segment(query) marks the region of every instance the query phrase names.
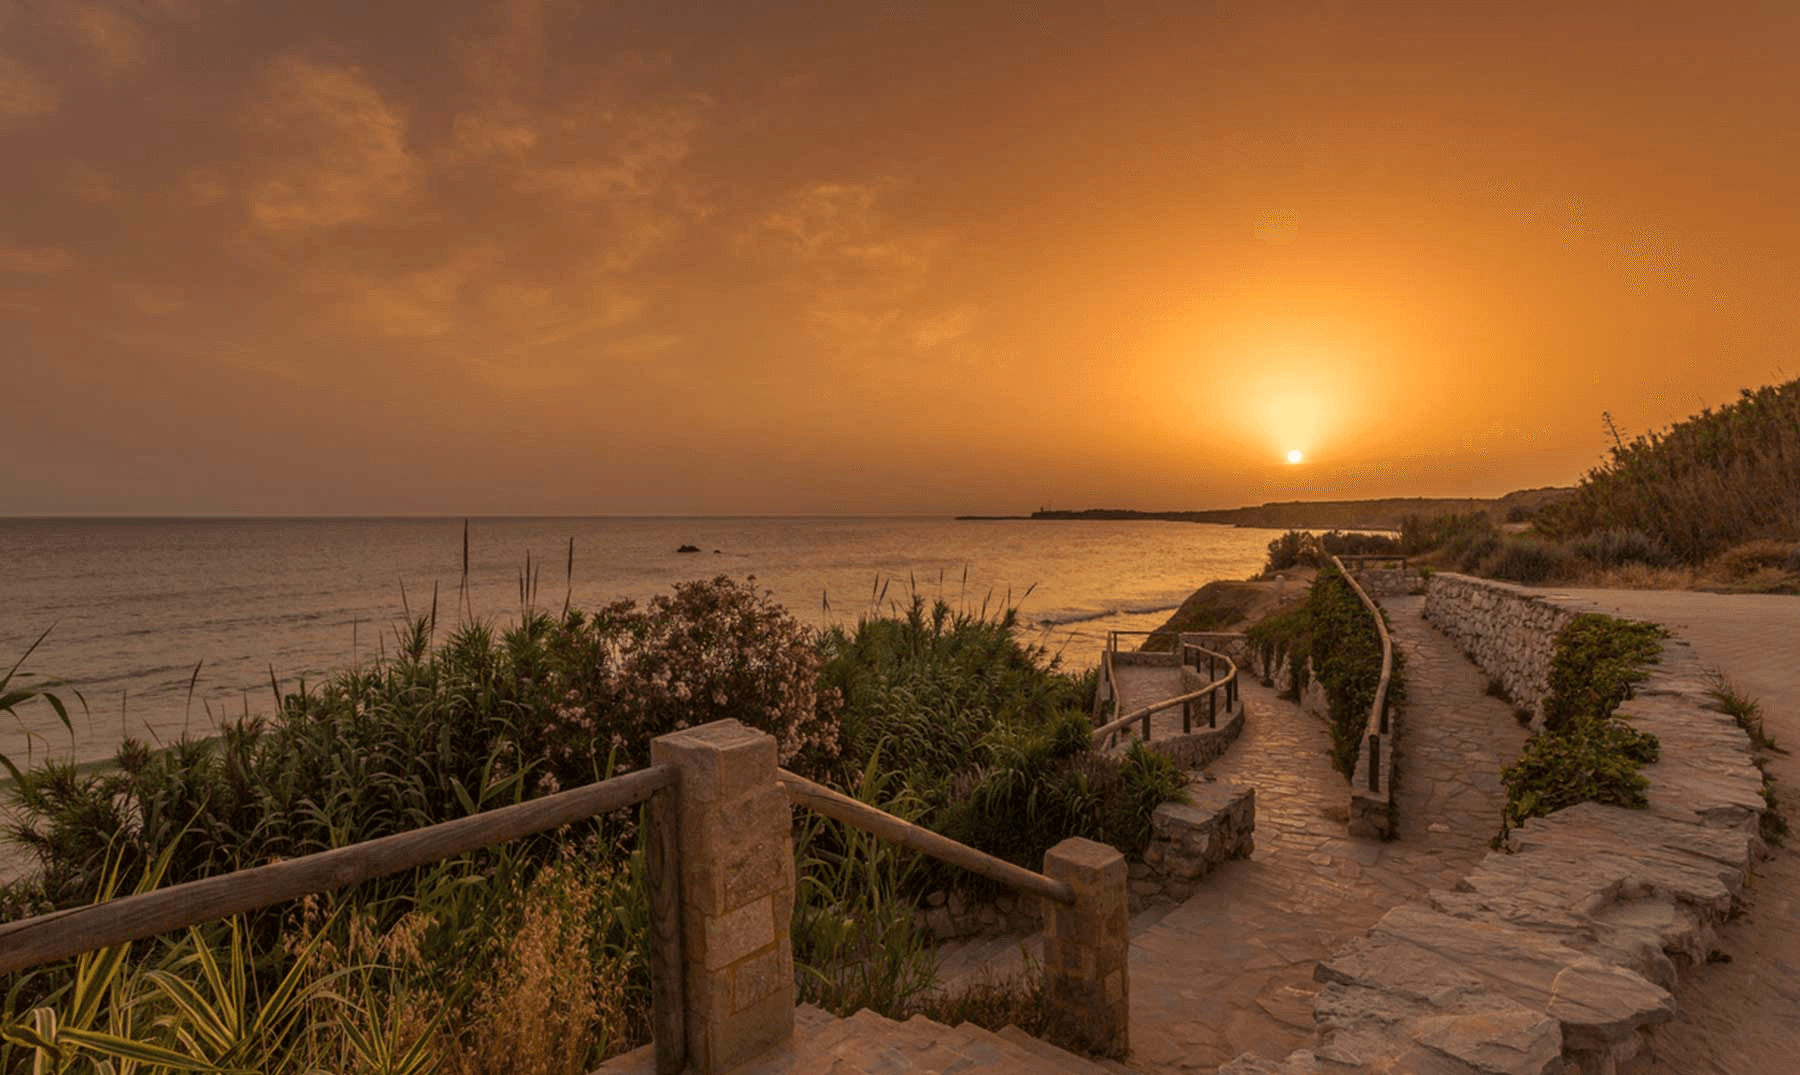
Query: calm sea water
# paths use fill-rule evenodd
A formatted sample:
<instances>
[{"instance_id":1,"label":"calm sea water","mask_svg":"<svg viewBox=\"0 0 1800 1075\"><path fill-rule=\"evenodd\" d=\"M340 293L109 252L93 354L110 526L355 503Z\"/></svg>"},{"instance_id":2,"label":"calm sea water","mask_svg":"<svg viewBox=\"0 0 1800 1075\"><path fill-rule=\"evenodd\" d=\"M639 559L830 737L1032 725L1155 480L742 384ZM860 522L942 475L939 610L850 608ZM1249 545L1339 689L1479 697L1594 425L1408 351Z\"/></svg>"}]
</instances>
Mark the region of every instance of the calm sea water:
<instances>
[{"instance_id":1,"label":"calm sea water","mask_svg":"<svg viewBox=\"0 0 1800 1075\"><path fill-rule=\"evenodd\" d=\"M65 679L84 696L72 735L40 701L22 708L17 721L0 716L0 751L19 763L51 753L84 761L107 756L127 734L154 742L210 733L220 717L271 709L270 674L287 690L389 652L406 603L419 615L439 593L440 623L455 622L462 571L463 519L0 519L0 667L9 666L46 627L52 630L27 669ZM1153 628L1195 588L1213 579L1246 577L1260 566L1273 531L1163 522L968 521L928 518L477 518L469 524L469 602L475 616L503 625L519 615L518 579L528 556L541 570L537 606L560 608L566 591L578 607L626 597L642 601L688 578L752 576L800 619L815 626L856 623L884 582L889 601L904 601L909 588L971 607L1015 602L1039 639L1073 668L1093 664L1109 630ZM565 581L570 539L575 543L572 581ZM676 554L681 544L700 546L699 554Z\"/></svg>"}]
</instances>

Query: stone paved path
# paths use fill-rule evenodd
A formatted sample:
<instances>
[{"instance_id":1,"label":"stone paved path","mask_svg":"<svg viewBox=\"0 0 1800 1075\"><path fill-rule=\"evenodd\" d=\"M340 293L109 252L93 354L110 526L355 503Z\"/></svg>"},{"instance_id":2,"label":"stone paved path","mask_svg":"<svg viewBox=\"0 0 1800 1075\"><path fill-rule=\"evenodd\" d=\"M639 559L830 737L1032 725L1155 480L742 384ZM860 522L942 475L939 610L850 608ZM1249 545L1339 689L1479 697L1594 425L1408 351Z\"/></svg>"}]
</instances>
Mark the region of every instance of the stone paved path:
<instances>
[{"instance_id":1,"label":"stone paved path","mask_svg":"<svg viewBox=\"0 0 1800 1075\"><path fill-rule=\"evenodd\" d=\"M1725 673L1741 692L1760 701L1767 734L1789 752L1771 755L1768 766L1784 811L1795 827L1786 844L1756 870L1746 913L1720 930L1720 948L1730 961L1711 964L1687 974L1675 992L1678 1013L1674 1022L1656 1031L1653 1054L1627 1063L1620 1070L1631 1075L1785 1075L1800 1069L1800 853L1800 658L1800 597L1775 595L1728 595L1663 591L1555 590L1613 609L1620 615L1662 623L1691 645L1701 661Z\"/></svg>"},{"instance_id":2,"label":"stone paved path","mask_svg":"<svg viewBox=\"0 0 1800 1075\"><path fill-rule=\"evenodd\" d=\"M1181 693L1181 671L1172 664L1168 666L1119 665L1114 669L1119 703L1115 713L1121 716ZM1152 715L1152 738L1181 732L1181 710L1177 707ZM1136 738L1138 725L1134 724L1128 736Z\"/></svg>"},{"instance_id":3,"label":"stone paved path","mask_svg":"<svg viewBox=\"0 0 1800 1075\"><path fill-rule=\"evenodd\" d=\"M1485 694L1486 677L1420 616L1422 598L1396 598L1384 602L1406 663L1408 699L1400 728L1399 839L1388 843L1345 836L1346 784L1329 765L1330 738L1322 722L1252 683L1245 687L1252 714L1238 743L1207 771L1217 779L1257 786L1256 851L1250 860L1230 863L1202 883L1195 896L1136 934L1132 956L1133 1050L1129 1063L1140 1071L1210 1071L1246 1051L1278 1059L1312 1040L1313 965L1363 932L1392 906L1455 881L1479 860L1498 825L1502 795L1497 771L1515 758L1526 737L1507 704Z\"/></svg>"},{"instance_id":4,"label":"stone paved path","mask_svg":"<svg viewBox=\"0 0 1800 1075\"><path fill-rule=\"evenodd\" d=\"M1370 927L1390 907L1459 878L1483 855L1500 817L1499 769L1515 757L1525 735L1506 704L1485 694L1486 678L1420 616L1420 598L1385 601L1405 660L1409 695L1401 726L1400 839L1385 843L1346 836L1347 786L1330 764L1330 740L1324 724L1247 678L1242 690L1249 714L1242 737L1207 773L1208 777L1256 786L1256 851L1250 859L1229 863L1202 882L1194 896L1180 906L1148 909L1132 919L1132 1067L1143 1072L1210 1072L1246 1051L1278 1059L1311 1041L1314 964ZM1008 973L1021 963L1016 939L959 950L944 968L953 985L958 974Z\"/></svg>"}]
</instances>

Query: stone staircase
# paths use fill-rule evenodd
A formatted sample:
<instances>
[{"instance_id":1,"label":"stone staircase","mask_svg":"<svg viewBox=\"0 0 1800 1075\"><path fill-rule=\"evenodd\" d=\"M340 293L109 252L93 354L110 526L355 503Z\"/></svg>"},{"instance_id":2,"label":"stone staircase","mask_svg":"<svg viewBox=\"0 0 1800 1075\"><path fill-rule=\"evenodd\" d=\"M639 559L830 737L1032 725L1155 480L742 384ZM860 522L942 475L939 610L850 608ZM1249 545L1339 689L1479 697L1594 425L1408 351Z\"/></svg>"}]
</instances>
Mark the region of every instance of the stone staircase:
<instances>
[{"instance_id":1,"label":"stone staircase","mask_svg":"<svg viewBox=\"0 0 1800 1075\"><path fill-rule=\"evenodd\" d=\"M865 1009L841 1019L808 1004L795 1010L794 1034L789 1041L734 1069L731 1075L801 1075L808 1072L836 1075L900 1075L904 1073L931 1073L1049 1075L1134 1075L1132 1070L1114 1061L1094 1061L1075 1056L1010 1026L997 1033L966 1023L952 1028L918 1015L899 1023ZM608 1061L594 1075L652 1075L654 1068L653 1046L646 1046Z\"/></svg>"}]
</instances>

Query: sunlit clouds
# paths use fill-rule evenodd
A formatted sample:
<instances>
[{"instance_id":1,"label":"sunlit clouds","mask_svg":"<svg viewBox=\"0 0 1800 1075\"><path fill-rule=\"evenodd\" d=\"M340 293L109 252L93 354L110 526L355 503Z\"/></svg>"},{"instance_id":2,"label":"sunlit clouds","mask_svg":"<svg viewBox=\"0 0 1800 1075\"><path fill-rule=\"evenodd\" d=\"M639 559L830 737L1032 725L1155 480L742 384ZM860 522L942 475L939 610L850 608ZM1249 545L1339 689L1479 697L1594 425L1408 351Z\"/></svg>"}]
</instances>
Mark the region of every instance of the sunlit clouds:
<instances>
[{"instance_id":1,"label":"sunlit clouds","mask_svg":"<svg viewBox=\"0 0 1800 1075\"><path fill-rule=\"evenodd\" d=\"M1303 496L1482 494L1573 480L1602 452L1601 409L1642 432L1793 369L1791 315L1800 223L1785 207L1800 149L1768 134L1800 124L1789 75L1800 41L1792 19L1658 6L1567 5L1533 15L1438 6L1310 13L1155 2L1104 11L1072 0L956 6L496 3L0 2L0 378L26 406L0 428L0 512L989 512L1060 506L1211 507Z\"/></svg>"}]
</instances>

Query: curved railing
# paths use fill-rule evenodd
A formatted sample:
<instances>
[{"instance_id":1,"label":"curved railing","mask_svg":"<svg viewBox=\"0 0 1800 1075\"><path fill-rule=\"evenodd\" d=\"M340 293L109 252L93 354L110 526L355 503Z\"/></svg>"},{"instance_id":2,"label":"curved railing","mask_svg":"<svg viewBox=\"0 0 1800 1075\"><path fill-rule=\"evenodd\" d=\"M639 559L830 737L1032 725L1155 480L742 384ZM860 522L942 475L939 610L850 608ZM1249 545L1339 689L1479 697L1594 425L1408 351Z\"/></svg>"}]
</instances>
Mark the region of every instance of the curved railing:
<instances>
[{"instance_id":1,"label":"curved railing","mask_svg":"<svg viewBox=\"0 0 1800 1075\"><path fill-rule=\"evenodd\" d=\"M1362 732L1364 742L1352 779L1352 825L1356 820L1355 798L1366 796L1376 798L1384 808L1392 801L1392 745L1384 757L1382 749L1383 738L1389 735L1390 718L1388 700L1393 668L1393 646L1391 637L1380 609L1336 555L1331 560L1372 616L1381 641L1382 657L1379 678L1370 711Z\"/></svg>"},{"instance_id":2,"label":"curved railing","mask_svg":"<svg viewBox=\"0 0 1800 1075\"><path fill-rule=\"evenodd\" d=\"M1141 738L1149 742L1152 736L1152 717L1157 713L1180 706L1183 713L1183 734L1191 733L1195 715L1194 706L1202 697L1208 700L1208 725L1216 726L1219 693L1224 692L1227 713L1241 704L1238 691L1238 667L1229 656L1179 639L1175 648L1177 667L1187 667L1192 656L1196 667L1200 656L1207 658L1209 682L1203 687L1145 706L1107 722L1094 730L1094 740L1109 747L1119 733L1134 723L1142 723ZM1103 655L1103 677L1109 681L1115 713L1119 703L1111 659L1113 650L1109 648ZM1223 662L1226 672L1219 676L1217 662Z\"/></svg>"}]
</instances>

